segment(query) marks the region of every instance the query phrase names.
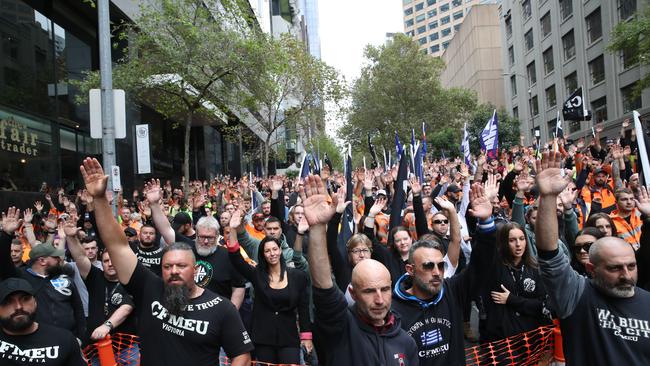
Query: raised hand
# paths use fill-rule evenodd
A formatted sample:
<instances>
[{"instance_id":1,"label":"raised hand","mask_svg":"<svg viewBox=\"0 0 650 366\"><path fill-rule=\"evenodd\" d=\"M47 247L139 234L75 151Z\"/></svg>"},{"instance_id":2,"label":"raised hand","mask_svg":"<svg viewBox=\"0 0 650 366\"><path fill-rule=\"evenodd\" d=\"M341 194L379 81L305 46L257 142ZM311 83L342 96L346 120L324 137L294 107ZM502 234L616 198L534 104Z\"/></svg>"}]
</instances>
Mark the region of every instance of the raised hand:
<instances>
[{"instance_id":1,"label":"raised hand","mask_svg":"<svg viewBox=\"0 0 650 366\"><path fill-rule=\"evenodd\" d=\"M302 216L299 222L298 223L297 231L299 234L303 234L307 231L309 230L309 225L305 216Z\"/></svg>"},{"instance_id":2,"label":"raised hand","mask_svg":"<svg viewBox=\"0 0 650 366\"><path fill-rule=\"evenodd\" d=\"M159 179L152 179L151 181L145 184L144 188L143 193L150 205L153 204L158 204L162 196L162 192L160 187L160 183Z\"/></svg>"},{"instance_id":3,"label":"raised hand","mask_svg":"<svg viewBox=\"0 0 650 366\"><path fill-rule=\"evenodd\" d=\"M103 198L105 195L107 184L108 176L104 174L102 167L96 158L87 158L83 160L83 165L79 167L87 190L90 195L95 198Z\"/></svg>"},{"instance_id":4,"label":"raised hand","mask_svg":"<svg viewBox=\"0 0 650 366\"><path fill-rule=\"evenodd\" d=\"M531 190L534 184L534 180L532 177L528 176L528 174L523 173L519 175L518 175L515 181L515 184L518 191L523 193L528 192Z\"/></svg>"},{"instance_id":5,"label":"raised hand","mask_svg":"<svg viewBox=\"0 0 650 366\"><path fill-rule=\"evenodd\" d=\"M387 198L381 196L376 199L374 203L371 207L369 211L368 216L373 217L380 213L386 206L387 202Z\"/></svg>"},{"instance_id":6,"label":"raised hand","mask_svg":"<svg viewBox=\"0 0 650 366\"><path fill-rule=\"evenodd\" d=\"M564 174L560 167L561 157L561 153L549 152L544 152L542 155L542 159L536 161L536 171L537 173L536 180L540 195L556 196L563 191L571 180L571 178L568 174Z\"/></svg>"},{"instance_id":7,"label":"raised hand","mask_svg":"<svg viewBox=\"0 0 650 366\"><path fill-rule=\"evenodd\" d=\"M443 196L439 196L441 197L436 197L434 200L441 209L441 210L446 212L449 213L455 212L456 209L453 203L448 200Z\"/></svg>"},{"instance_id":8,"label":"raised hand","mask_svg":"<svg viewBox=\"0 0 650 366\"><path fill-rule=\"evenodd\" d=\"M419 181L418 177L414 176L413 176L409 179L409 183L410 183L413 195L416 196L420 195L422 190L422 186Z\"/></svg>"},{"instance_id":9,"label":"raised hand","mask_svg":"<svg viewBox=\"0 0 650 366\"><path fill-rule=\"evenodd\" d=\"M648 193L648 189L646 187L642 186L640 188L640 195L638 200L635 199L636 206L641 213L645 215L650 215L650 197Z\"/></svg>"},{"instance_id":10,"label":"raised hand","mask_svg":"<svg viewBox=\"0 0 650 366\"><path fill-rule=\"evenodd\" d=\"M270 181L270 189L275 192L282 190L283 186L283 182L281 178L276 176L277 177L273 177Z\"/></svg>"},{"instance_id":11,"label":"raised hand","mask_svg":"<svg viewBox=\"0 0 650 366\"><path fill-rule=\"evenodd\" d=\"M42 212L42 211L44 207L41 201L35 201L34 206L36 210L38 213Z\"/></svg>"},{"instance_id":12,"label":"raised hand","mask_svg":"<svg viewBox=\"0 0 650 366\"><path fill-rule=\"evenodd\" d=\"M346 194L346 186L344 183L338 190L335 194L337 204L336 207L336 212L340 214L344 212L346 208L350 203L350 201L345 202Z\"/></svg>"},{"instance_id":13,"label":"raised hand","mask_svg":"<svg viewBox=\"0 0 650 366\"><path fill-rule=\"evenodd\" d=\"M558 197L559 197L562 204L564 208L564 210L568 210L572 208L577 198L578 194L578 189L574 190L569 187L569 186L561 192Z\"/></svg>"},{"instance_id":14,"label":"raised hand","mask_svg":"<svg viewBox=\"0 0 650 366\"><path fill-rule=\"evenodd\" d=\"M26 208L28 209L25 209L23 219L26 224L30 224L32 222L33 218L33 214L31 209L30 208Z\"/></svg>"},{"instance_id":15,"label":"raised hand","mask_svg":"<svg viewBox=\"0 0 650 366\"><path fill-rule=\"evenodd\" d=\"M630 123L630 119L628 118L627 118L623 121L622 126L623 129L628 127Z\"/></svg>"},{"instance_id":16,"label":"raised hand","mask_svg":"<svg viewBox=\"0 0 650 366\"><path fill-rule=\"evenodd\" d=\"M9 235L13 236L15 231L19 228L23 221L19 218L20 216L20 210L12 206L13 207L9 207L6 213L2 212L2 230Z\"/></svg>"},{"instance_id":17,"label":"raised hand","mask_svg":"<svg viewBox=\"0 0 650 366\"><path fill-rule=\"evenodd\" d=\"M232 214L231 218L229 222L229 226L231 229L235 229L239 228L242 224L243 220L242 222L243 213L241 210L237 209Z\"/></svg>"},{"instance_id":18,"label":"raised hand","mask_svg":"<svg viewBox=\"0 0 650 366\"><path fill-rule=\"evenodd\" d=\"M336 207L338 203L338 195L331 200L320 178L321 177L310 175L305 180L304 185L300 190L300 195L304 208L305 216L310 226L321 225L327 224L336 211Z\"/></svg>"},{"instance_id":19,"label":"raised hand","mask_svg":"<svg viewBox=\"0 0 650 366\"><path fill-rule=\"evenodd\" d=\"M363 187L366 192L370 192L372 190L374 178L372 174L369 171L364 174Z\"/></svg>"},{"instance_id":20,"label":"raised hand","mask_svg":"<svg viewBox=\"0 0 650 366\"><path fill-rule=\"evenodd\" d=\"M492 206L489 199L486 194L483 186L479 183L474 183L471 188L470 195L470 203L471 207L468 212L473 216L481 220L487 220L492 214Z\"/></svg>"},{"instance_id":21,"label":"raised hand","mask_svg":"<svg viewBox=\"0 0 650 366\"><path fill-rule=\"evenodd\" d=\"M76 226L76 225L78 218L75 216L71 216L64 220L63 225L63 231L66 237L76 237L79 231L82 230L81 228Z\"/></svg>"},{"instance_id":22,"label":"raised hand","mask_svg":"<svg viewBox=\"0 0 650 366\"><path fill-rule=\"evenodd\" d=\"M490 199L497 197L500 185L495 174L488 174L487 180L484 184L484 188L486 196Z\"/></svg>"}]
</instances>

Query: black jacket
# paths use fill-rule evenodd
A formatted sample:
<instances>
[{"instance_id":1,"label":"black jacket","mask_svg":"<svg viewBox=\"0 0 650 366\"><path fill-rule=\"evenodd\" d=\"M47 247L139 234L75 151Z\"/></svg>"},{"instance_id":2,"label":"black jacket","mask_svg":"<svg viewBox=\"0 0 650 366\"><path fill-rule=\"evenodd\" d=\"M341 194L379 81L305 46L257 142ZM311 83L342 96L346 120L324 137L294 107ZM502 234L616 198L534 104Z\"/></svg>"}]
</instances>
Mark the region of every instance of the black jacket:
<instances>
[{"instance_id":1,"label":"black jacket","mask_svg":"<svg viewBox=\"0 0 650 366\"><path fill-rule=\"evenodd\" d=\"M400 316L393 312L393 322L380 332L370 325L359 319L355 305L348 307L343 294L337 287L326 289L313 288L313 296L317 328L317 334L320 338L318 343L328 357L323 365L348 366L370 365L375 366L408 366L419 365L417 347L414 340L402 330Z\"/></svg>"}]
</instances>

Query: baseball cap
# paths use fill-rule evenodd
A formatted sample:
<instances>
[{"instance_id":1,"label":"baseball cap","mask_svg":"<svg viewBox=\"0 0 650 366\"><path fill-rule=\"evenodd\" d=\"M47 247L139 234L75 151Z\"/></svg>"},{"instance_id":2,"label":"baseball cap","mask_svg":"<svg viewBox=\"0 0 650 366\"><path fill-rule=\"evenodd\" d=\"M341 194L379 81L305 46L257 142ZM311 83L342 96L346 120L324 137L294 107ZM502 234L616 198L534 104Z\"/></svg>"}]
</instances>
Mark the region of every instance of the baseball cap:
<instances>
[{"instance_id":1,"label":"baseball cap","mask_svg":"<svg viewBox=\"0 0 650 366\"><path fill-rule=\"evenodd\" d=\"M48 243L44 243L33 247L30 252L29 256L31 260L43 257L62 257L65 255L65 251L63 249L59 249L55 248L52 244Z\"/></svg>"},{"instance_id":2,"label":"baseball cap","mask_svg":"<svg viewBox=\"0 0 650 366\"><path fill-rule=\"evenodd\" d=\"M265 217L263 213L256 213L252 215L252 220L254 221L259 220L263 220Z\"/></svg>"},{"instance_id":3,"label":"baseball cap","mask_svg":"<svg viewBox=\"0 0 650 366\"><path fill-rule=\"evenodd\" d=\"M7 297L16 292L24 292L34 296L34 290L30 283L25 280L21 278L8 278L0 283L0 303L4 302Z\"/></svg>"},{"instance_id":4,"label":"baseball cap","mask_svg":"<svg viewBox=\"0 0 650 366\"><path fill-rule=\"evenodd\" d=\"M380 190L377 190L376 195L382 195L387 196L386 190L382 189L378 189Z\"/></svg>"},{"instance_id":5,"label":"baseball cap","mask_svg":"<svg viewBox=\"0 0 650 366\"><path fill-rule=\"evenodd\" d=\"M134 228L128 227L124 229L124 232L127 237L130 236L130 237L137 236L137 232Z\"/></svg>"},{"instance_id":6,"label":"baseball cap","mask_svg":"<svg viewBox=\"0 0 650 366\"><path fill-rule=\"evenodd\" d=\"M172 223L172 228L176 231L183 225L192 223L192 220L188 213L182 212L180 212L175 215L173 220Z\"/></svg>"},{"instance_id":7,"label":"baseball cap","mask_svg":"<svg viewBox=\"0 0 650 366\"><path fill-rule=\"evenodd\" d=\"M601 174L599 173L607 174L607 173L604 169L600 168L599 168L595 170L594 175Z\"/></svg>"},{"instance_id":8,"label":"baseball cap","mask_svg":"<svg viewBox=\"0 0 650 366\"><path fill-rule=\"evenodd\" d=\"M452 193L456 193L462 190L455 184L451 184L447 187L447 191Z\"/></svg>"}]
</instances>

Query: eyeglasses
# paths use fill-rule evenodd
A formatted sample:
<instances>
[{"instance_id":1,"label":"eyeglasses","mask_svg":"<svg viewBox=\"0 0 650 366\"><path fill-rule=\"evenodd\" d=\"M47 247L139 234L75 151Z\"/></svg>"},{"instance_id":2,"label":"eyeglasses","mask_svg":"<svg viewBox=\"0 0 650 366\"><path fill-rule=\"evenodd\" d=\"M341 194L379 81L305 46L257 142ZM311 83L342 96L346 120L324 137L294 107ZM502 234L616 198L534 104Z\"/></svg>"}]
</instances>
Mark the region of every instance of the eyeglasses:
<instances>
[{"instance_id":1,"label":"eyeglasses","mask_svg":"<svg viewBox=\"0 0 650 366\"><path fill-rule=\"evenodd\" d=\"M594 242L586 242L582 244L574 244L573 249L576 253L578 253L582 250L583 250L588 253L590 248L593 243Z\"/></svg>"},{"instance_id":2,"label":"eyeglasses","mask_svg":"<svg viewBox=\"0 0 650 366\"><path fill-rule=\"evenodd\" d=\"M445 219L443 220L434 220L433 223L436 224L448 224L449 222L449 220Z\"/></svg>"},{"instance_id":3,"label":"eyeglasses","mask_svg":"<svg viewBox=\"0 0 650 366\"><path fill-rule=\"evenodd\" d=\"M356 255L362 254L366 255L370 254L371 251L369 249L365 248L356 248L348 251Z\"/></svg>"},{"instance_id":4,"label":"eyeglasses","mask_svg":"<svg viewBox=\"0 0 650 366\"><path fill-rule=\"evenodd\" d=\"M197 236L197 239L200 241L205 241L212 242L216 240L216 236Z\"/></svg>"},{"instance_id":5,"label":"eyeglasses","mask_svg":"<svg viewBox=\"0 0 650 366\"><path fill-rule=\"evenodd\" d=\"M422 263L422 266L423 270L428 271L432 271L436 266L439 272L440 270L440 272L444 271L445 266L445 262L443 261L437 263L433 262L426 262Z\"/></svg>"}]
</instances>

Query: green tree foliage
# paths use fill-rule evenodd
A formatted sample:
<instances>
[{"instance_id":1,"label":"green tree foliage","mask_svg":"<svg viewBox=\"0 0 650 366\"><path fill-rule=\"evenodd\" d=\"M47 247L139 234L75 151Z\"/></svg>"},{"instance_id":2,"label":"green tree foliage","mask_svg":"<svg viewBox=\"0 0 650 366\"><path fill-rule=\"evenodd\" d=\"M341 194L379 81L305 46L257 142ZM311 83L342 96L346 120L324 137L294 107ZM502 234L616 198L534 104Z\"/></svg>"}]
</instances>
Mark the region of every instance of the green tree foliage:
<instances>
[{"instance_id":1,"label":"green tree foliage","mask_svg":"<svg viewBox=\"0 0 650 366\"><path fill-rule=\"evenodd\" d=\"M609 51L615 53L624 53L630 60L630 64L638 62L642 65L646 66L650 65L650 26L650 6L646 5L644 10L634 16L634 18L628 21L622 21L616 25L611 34L611 42L608 46ZM650 72L637 83L633 94L638 97L642 91L650 86Z\"/></svg>"},{"instance_id":2,"label":"green tree foliage","mask_svg":"<svg viewBox=\"0 0 650 366\"><path fill-rule=\"evenodd\" d=\"M474 92L460 88L445 89L441 86L439 78L445 64L438 58L433 58L419 51L418 46L409 36L398 34L391 43L377 47L369 45L365 49L366 66L362 69L360 77L353 83L350 104L346 121L339 131L340 137L352 145L355 151L361 151L369 157L366 138L369 131L373 136L373 142L377 147L378 158L381 159L381 145L394 150L394 133L397 129L402 143L410 141L411 128L415 129L416 137L420 137L422 121L426 123L427 134L445 127L462 128L462 124L476 105L476 97Z\"/></svg>"},{"instance_id":3,"label":"green tree foliage","mask_svg":"<svg viewBox=\"0 0 650 366\"><path fill-rule=\"evenodd\" d=\"M125 55L113 69L113 83L115 88L125 89L129 97L153 107L160 113L184 126L184 154L183 171L186 185L189 181L189 155L190 131L196 119L209 123L222 123L230 107L243 105L244 97L236 86L240 78L259 70L259 62L264 52L260 37L250 25L252 20L248 5L245 0L223 0L212 8L199 0L162 0L154 2L143 2L140 15L133 24L122 24L116 29L119 38L129 46L122 51ZM84 80L76 85L81 89L81 98L86 98L88 89L98 87L100 78L98 70L87 74Z\"/></svg>"},{"instance_id":4,"label":"green tree foliage","mask_svg":"<svg viewBox=\"0 0 650 366\"><path fill-rule=\"evenodd\" d=\"M510 116L503 107L497 111L498 125L499 149L507 149L514 145L518 145L520 141L519 121ZM490 118L491 118L495 107L490 104L481 104L474 112L468 122L467 126L470 142L470 150L472 154L476 154L480 152L479 136ZM460 151L460 145L462 137L462 129L457 139L458 151Z\"/></svg>"}]
</instances>

